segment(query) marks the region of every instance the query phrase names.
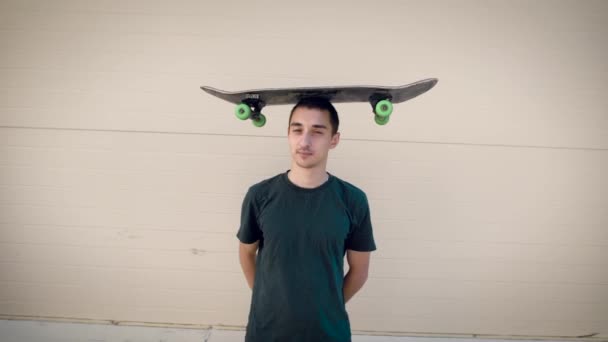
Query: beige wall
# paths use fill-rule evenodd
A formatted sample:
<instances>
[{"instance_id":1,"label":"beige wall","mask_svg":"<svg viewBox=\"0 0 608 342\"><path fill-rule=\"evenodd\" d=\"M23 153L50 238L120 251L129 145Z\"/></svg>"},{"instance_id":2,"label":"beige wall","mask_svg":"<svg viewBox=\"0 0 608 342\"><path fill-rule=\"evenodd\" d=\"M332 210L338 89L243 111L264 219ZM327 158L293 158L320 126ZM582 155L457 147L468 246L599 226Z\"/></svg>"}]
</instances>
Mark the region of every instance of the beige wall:
<instances>
[{"instance_id":1,"label":"beige wall","mask_svg":"<svg viewBox=\"0 0 608 342\"><path fill-rule=\"evenodd\" d=\"M429 77L439 77L438 85L426 95L396 106L389 126L376 126L367 104L340 104L343 140L330 161L330 172L363 188L369 194L378 247L372 258L371 277L365 287L348 305L354 330L401 333L572 336L595 334L608 338L608 114L608 47L608 1L408 1L277 2L133 1L4 1L0 1L0 276L0 314L12 317L36 316L165 323L244 326L251 297L237 262L235 235L242 196L250 184L288 169L289 163L284 135L289 106L267 107L268 124L261 130L232 116L233 106L201 92L200 84L231 90L265 87L364 84L397 85Z\"/></svg>"}]
</instances>

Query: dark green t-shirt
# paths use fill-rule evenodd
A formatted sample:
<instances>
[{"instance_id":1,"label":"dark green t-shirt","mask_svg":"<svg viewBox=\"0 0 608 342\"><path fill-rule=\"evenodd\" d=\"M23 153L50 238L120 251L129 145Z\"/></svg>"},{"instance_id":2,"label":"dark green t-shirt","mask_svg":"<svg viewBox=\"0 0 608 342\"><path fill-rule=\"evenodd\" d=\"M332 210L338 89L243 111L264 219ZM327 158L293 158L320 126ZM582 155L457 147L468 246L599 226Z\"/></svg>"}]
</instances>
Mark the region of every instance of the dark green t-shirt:
<instances>
[{"instance_id":1,"label":"dark green t-shirt","mask_svg":"<svg viewBox=\"0 0 608 342\"><path fill-rule=\"evenodd\" d=\"M260 242L256 262L256 271L246 335L246 342L313 342L342 342L351 340L350 324L343 297L344 257L347 249L358 251L372 251L376 249L373 235L368 203L365 193L356 187L330 174L328 180L317 188L309 189L298 187L289 180L286 172L251 186L243 201L240 226L237 236L242 243Z\"/></svg>"}]
</instances>

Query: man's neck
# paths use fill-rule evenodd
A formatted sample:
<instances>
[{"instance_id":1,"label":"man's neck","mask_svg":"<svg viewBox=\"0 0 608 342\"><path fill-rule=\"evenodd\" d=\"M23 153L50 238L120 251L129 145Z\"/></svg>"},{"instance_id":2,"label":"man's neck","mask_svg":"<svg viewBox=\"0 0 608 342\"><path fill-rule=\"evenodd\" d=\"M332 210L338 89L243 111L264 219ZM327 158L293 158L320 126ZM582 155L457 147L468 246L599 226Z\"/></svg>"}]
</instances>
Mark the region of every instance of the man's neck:
<instances>
[{"instance_id":1,"label":"man's neck","mask_svg":"<svg viewBox=\"0 0 608 342\"><path fill-rule=\"evenodd\" d=\"M302 188L315 188L323 184L328 180L329 176L324 168L319 168L305 169L297 167L292 167L287 176L292 183Z\"/></svg>"}]
</instances>

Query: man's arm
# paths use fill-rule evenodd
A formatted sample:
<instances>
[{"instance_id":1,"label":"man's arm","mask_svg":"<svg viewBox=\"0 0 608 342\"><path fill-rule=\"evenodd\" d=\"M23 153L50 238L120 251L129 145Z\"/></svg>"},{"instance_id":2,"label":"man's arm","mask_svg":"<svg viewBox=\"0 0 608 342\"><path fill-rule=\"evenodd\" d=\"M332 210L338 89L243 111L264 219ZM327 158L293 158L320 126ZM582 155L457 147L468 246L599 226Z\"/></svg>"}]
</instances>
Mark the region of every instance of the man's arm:
<instances>
[{"instance_id":1,"label":"man's arm","mask_svg":"<svg viewBox=\"0 0 608 342\"><path fill-rule=\"evenodd\" d=\"M368 277L368 273L370 261L371 252L360 252L352 250L347 250L347 261L349 265L349 270L344 279L343 294L345 303L347 302L362 288Z\"/></svg>"},{"instance_id":2,"label":"man's arm","mask_svg":"<svg viewBox=\"0 0 608 342\"><path fill-rule=\"evenodd\" d=\"M258 248L259 240L254 243L250 244L245 244L239 241L239 258L242 269L250 289L253 289L254 280L255 276L256 264L256 255Z\"/></svg>"}]
</instances>

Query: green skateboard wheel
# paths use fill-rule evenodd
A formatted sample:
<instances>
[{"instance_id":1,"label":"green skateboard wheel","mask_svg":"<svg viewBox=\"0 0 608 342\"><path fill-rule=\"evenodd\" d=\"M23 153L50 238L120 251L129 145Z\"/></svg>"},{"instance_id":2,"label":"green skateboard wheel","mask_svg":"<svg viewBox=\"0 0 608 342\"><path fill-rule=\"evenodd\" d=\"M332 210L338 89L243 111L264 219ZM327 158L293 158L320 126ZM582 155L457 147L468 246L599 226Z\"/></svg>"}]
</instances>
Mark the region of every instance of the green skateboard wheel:
<instances>
[{"instance_id":1,"label":"green skateboard wheel","mask_svg":"<svg viewBox=\"0 0 608 342\"><path fill-rule=\"evenodd\" d=\"M251 114L251 109L247 104L243 103L240 103L235 109L235 115L241 120L245 120L249 118Z\"/></svg>"},{"instance_id":2,"label":"green skateboard wheel","mask_svg":"<svg viewBox=\"0 0 608 342\"><path fill-rule=\"evenodd\" d=\"M375 111L374 111L377 116L383 117L387 117L391 115L393 108L393 107L392 103L388 100L382 100L377 103L375 107Z\"/></svg>"},{"instance_id":3,"label":"green skateboard wheel","mask_svg":"<svg viewBox=\"0 0 608 342\"><path fill-rule=\"evenodd\" d=\"M253 124L257 127L261 127L265 125L266 121L266 119L264 115L260 113L257 117L252 120Z\"/></svg>"},{"instance_id":4,"label":"green skateboard wheel","mask_svg":"<svg viewBox=\"0 0 608 342\"><path fill-rule=\"evenodd\" d=\"M390 116L380 117L382 116L376 115L375 116L375 122L379 125L386 125L388 123Z\"/></svg>"}]
</instances>

